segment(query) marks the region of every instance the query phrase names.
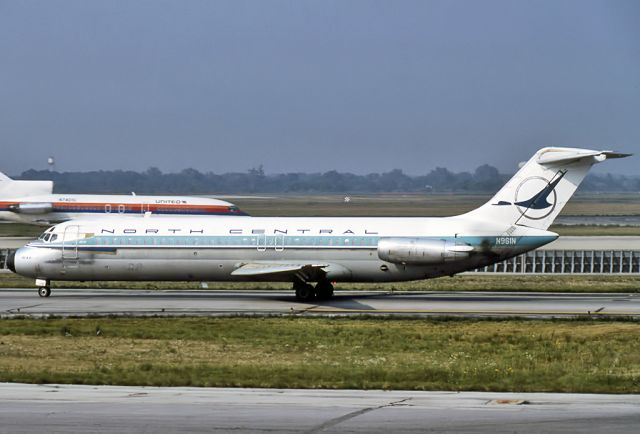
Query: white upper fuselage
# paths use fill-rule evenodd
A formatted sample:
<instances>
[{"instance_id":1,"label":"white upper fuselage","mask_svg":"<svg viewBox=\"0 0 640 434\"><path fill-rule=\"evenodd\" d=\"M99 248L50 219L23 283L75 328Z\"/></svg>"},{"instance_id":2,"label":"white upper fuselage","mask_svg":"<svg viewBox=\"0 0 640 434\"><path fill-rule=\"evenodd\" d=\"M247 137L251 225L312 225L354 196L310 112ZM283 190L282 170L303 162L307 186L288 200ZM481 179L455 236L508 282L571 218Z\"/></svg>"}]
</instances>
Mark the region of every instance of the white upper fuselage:
<instances>
[{"instance_id":1,"label":"white upper fuselage","mask_svg":"<svg viewBox=\"0 0 640 434\"><path fill-rule=\"evenodd\" d=\"M467 236L502 235L508 231L515 236L549 234L548 231L532 229L524 226L517 227L501 222L482 222L469 218L464 215L449 217L262 217L240 216L233 219L212 218L205 216L195 216L177 220L152 213L144 219L125 217L107 220L88 218L78 219L57 225L52 229L55 233L64 232L68 226L77 226L97 235L101 233L118 233L141 236L156 234L155 230L164 235L188 235L193 234L227 236L241 235L246 236L255 234L298 236L361 236L376 235L380 237L399 236Z\"/></svg>"}]
</instances>

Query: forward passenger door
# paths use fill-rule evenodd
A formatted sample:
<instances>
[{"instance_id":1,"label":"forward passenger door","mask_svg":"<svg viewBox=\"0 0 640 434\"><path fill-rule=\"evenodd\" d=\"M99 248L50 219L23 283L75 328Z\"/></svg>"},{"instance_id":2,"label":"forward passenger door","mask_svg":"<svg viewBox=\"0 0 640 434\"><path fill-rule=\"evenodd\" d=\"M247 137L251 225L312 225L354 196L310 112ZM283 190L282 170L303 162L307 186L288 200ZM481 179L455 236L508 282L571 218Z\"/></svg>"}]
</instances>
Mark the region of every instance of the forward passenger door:
<instances>
[{"instance_id":1,"label":"forward passenger door","mask_svg":"<svg viewBox=\"0 0 640 434\"><path fill-rule=\"evenodd\" d=\"M78 267L78 243L80 231L79 225L68 225L63 232L62 245L62 259L63 267Z\"/></svg>"}]
</instances>

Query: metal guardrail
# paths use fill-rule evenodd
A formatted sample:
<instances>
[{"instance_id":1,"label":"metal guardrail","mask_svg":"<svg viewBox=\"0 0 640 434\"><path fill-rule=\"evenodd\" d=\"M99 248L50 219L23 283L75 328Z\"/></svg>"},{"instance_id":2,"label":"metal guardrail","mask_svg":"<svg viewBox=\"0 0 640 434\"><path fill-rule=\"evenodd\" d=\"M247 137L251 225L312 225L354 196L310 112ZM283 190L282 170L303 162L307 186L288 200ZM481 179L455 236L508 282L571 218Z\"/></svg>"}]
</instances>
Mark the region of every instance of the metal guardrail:
<instances>
[{"instance_id":1,"label":"metal guardrail","mask_svg":"<svg viewBox=\"0 0 640 434\"><path fill-rule=\"evenodd\" d=\"M536 250L492 265L477 269L471 273L536 274L640 274L640 250Z\"/></svg>"}]
</instances>

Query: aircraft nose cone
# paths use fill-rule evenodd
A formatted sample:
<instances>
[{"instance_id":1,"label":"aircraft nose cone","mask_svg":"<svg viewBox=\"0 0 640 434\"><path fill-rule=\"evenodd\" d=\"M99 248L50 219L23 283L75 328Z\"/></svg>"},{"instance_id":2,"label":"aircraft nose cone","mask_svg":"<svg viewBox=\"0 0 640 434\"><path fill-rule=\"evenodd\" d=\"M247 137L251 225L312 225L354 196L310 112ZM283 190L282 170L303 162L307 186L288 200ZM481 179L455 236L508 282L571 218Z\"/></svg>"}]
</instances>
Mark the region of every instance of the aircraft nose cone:
<instances>
[{"instance_id":1,"label":"aircraft nose cone","mask_svg":"<svg viewBox=\"0 0 640 434\"><path fill-rule=\"evenodd\" d=\"M54 249L39 247L35 247L27 245L14 252L12 259L12 266L11 270L20 275L27 277L41 278L53 268L55 268L56 263L60 261L61 253Z\"/></svg>"},{"instance_id":2,"label":"aircraft nose cone","mask_svg":"<svg viewBox=\"0 0 640 434\"><path fill-rule=\"evenodd\" d=\"M11 250L8 255L7 258L6 262L7 268L13 272L14 273L16 273L15 264L15 258L16 252L15 250Z\"/></svg>"}]
</instances>

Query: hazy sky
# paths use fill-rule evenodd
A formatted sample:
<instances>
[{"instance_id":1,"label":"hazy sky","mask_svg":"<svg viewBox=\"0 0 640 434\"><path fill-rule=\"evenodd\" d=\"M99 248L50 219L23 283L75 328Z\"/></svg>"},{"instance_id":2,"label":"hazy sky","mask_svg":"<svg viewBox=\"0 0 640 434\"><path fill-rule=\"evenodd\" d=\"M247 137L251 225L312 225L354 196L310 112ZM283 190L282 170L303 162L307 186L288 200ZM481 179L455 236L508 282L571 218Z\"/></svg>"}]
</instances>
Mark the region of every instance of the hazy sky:
<instances>
[{"instance_id":1,"label":"hazy sky","mask_svg":"<svg viewBox=\"0 0 640 434\"><path fill-rule=\"evenodd\" d=\"M263 163L266 173L335 170L363 173L400 169L415 175L442 166L455 170L471 170L485 162L511 173L539 147L550 145L605 148L640 153L640 1L511 1L351 1L235 1L49 1L0 1L0 169L14 175L30 168L45 169L47 156L55 155L58 170L130 169L141 170L154 166L169 172L191 167L204 171L243 171ZM640 155L608 164L601 170L640 175Z\"/></svg>"}]
</instances>

